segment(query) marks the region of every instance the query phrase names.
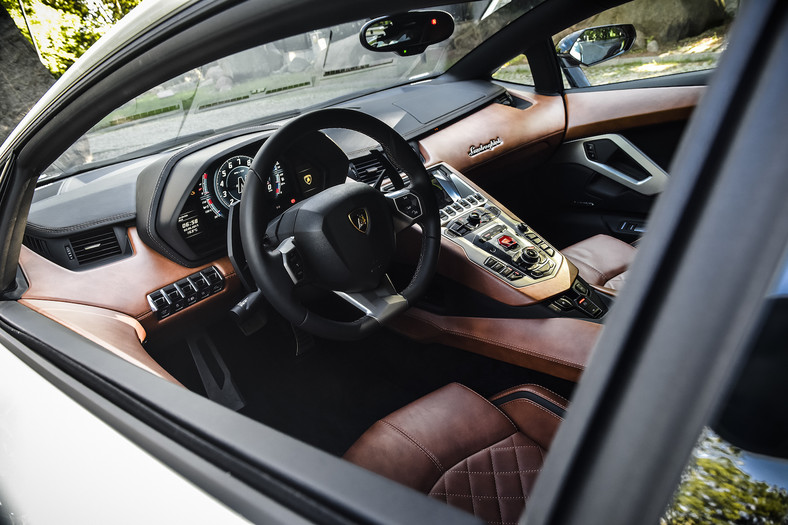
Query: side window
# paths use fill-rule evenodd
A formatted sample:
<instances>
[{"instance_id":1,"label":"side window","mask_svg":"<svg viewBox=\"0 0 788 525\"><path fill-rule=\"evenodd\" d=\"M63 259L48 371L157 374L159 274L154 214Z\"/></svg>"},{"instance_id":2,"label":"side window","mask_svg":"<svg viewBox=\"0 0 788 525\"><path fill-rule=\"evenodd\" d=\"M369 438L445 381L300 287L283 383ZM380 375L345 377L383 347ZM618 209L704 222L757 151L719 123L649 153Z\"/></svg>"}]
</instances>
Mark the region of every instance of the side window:
<instances>
[{"instance_id":1,"label":"side window","mask_svg":"<svg viewBox=\"0 0 788 525\"><path fill-rule=\"evenodd\" d=\"M738 7L738 2L729 1L721 2L710 0L635 0L629 3L604 11L556 34L553 38L560 56L561 51L567 53L566 45L559 51L563 39L584 29L615 24L632 24L637 32L631 49L623 54L590 66L580 65L573 72L564 67L564 88L603 85L714 68L726 45L728 31Z\"/></svg>"},{"instance_id":2,"label":"side window","mask_svg":"<svg viewBox=\"0 0 788 525\"><path fill-rule=\"evenodd\" d=\"M519 55L501 66L498 70L494 72L492 76L494 79L529 86L535 86L526 55Z\"/></svg>"},{"instance_id":3,"label":"side window","mask_svg":"<svg viewBox=\"0 0 788 525\"><path fill-rule=\"evenodd\" d=\"M692 523L723 524L739 523L746 524L766 524L783 525L788 519L788 465L784 460L753 454L732 445L708 428L704 428L682 477L673 499L660 521L660 525L680 525Z\"/></svg>"},{"instance_id":4,"label":"side window","mask_svg":"<svg viewBox=\"0 0 788 525\"><path fill-rule=\"evenodd\" d=\"M693 523L716 524L767 524L782 525L788 523L788 412L785 407L788 385L784 379L788 364L785 339L788 316L788 263L786 263L773 293L764 301L762 322L750 345L749 354L719 411L702 432L687 464L673 498L660 521L661 525L681 525Z\"/></svg>"}]
</instances>

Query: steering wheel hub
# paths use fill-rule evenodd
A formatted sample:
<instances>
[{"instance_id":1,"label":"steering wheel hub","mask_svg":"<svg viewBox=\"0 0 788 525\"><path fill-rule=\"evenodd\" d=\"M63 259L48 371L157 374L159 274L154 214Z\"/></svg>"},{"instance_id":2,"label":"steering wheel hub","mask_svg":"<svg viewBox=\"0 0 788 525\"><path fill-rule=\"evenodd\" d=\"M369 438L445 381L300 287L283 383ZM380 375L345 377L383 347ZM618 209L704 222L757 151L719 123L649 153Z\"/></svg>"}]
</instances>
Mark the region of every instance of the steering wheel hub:
<instances>
[{"instance_id":1,"label":"steering wheel hub","mask_svg":"<svg viewBox=\"0 0 788 525\"><path fill-rule=\"evenodd\" d=\"M291 238L303 262L305 281L325 289L346 292L356 292L378 287L395 251L395 235L390 208L384 195L365 184L353 182L329 188L285 212L278 221L275 234L279 240Z\"/></svg>"}]
</instances>

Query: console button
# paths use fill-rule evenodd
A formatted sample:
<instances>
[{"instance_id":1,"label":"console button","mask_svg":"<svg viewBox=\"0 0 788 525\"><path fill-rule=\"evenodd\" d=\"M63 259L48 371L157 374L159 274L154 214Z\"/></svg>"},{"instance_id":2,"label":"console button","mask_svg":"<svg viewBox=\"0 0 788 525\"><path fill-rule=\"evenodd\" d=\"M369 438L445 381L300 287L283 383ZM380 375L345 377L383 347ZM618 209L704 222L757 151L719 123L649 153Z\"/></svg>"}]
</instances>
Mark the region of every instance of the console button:
<instances>
[{"instance_id":1,"label":"console button","mask_svg":"<svg viewBox=\"0 0 788 525\"><path fill-rule=\"evenodd\" d=\"M512 281L520 279L520 278L525 277L523 273L517 270L513 270L507 277L508 280Z\"/></svg>"},{"instance_id":2,"label":"console button","mask_svg":"<svg viewBox=\"0 0 788 525\"><path fill-rule=\"evenodd\" d=\"M452 207L448 206L444 208L444 211L450 216L456 215L456 212Z\"/></svg>"},{"instance_id":3,"label":"console button","mask_svg":"<svg viewBox=\"0 0 788 525\"><path fill-rule=\"evenodd\" d=\"M523 250L520 256L520 260L527 265L531 265L539 261L539 254L537 250L533 247L528 247Z\"/></svg>"},{"instance_id":4,"label":"console button","mask_svg":"<svg viewBox=\"0 0 788 525\"><path fill-rule=\"evenodd\" d=\"M455 235L459 236L463 236L470 231L462 222L458 221L454 221L448 228L449 232Z\"/></svg>"},{"instance_id":5,"label":"console button","mask_svg":"<svg viewBox=\"0 0 788 525\"><path fill-rule=\"evenodd\" d=\"M587 298L585 297L581 297L575 301L578 307L591 317L596 317L603 311L599 307Z\"/></svg>"},{"instance_id":6,"label":"console button","mask_svg":"<svg viewBox=\"0 0 788 525\"><path fill-rule=\"evenodd\" d=\"M488 267L492 267L498 262L493 257L489 257L484 261L484 265Z\"/></svg>"},{"instance_id":7,"label":"console button","mask_svg":"<svg viewBox=\"0 0 788 525\"><path fill-rule=\"evenodd\" d=\"M439 217L442 222L448 219L449 217L447 213L442 210L440 210L439 213Z\"/></svg>"},{"instance_id":8,"label":"console button","mask_svg":"<svg viewBox=\"0 0 788 525\"><path fill-rule=\"evenodd\" d=\"M574 284L573 287L579 294L583 295L587 295L589 291L588 290L587 286L579 279L577 279Z\"/></svg>"},{"instance_id":9,"label":"console button","mask_svg":"<svg viewBox=\"0 0 788 525\"><path fill-rule=\"evenodd\" d=\"M498 238L498 242L503 248L507 250L511 250L516 249L519 245L517 241L508 235L504 235Z\"/></svg>"},{"instance_id":10,"label":"console button","mask_svg":"<svg viewBox=\"0 0 788 525\"><path fill-rule=\"evenodd\" d=\"M499 272L502 276L507 277L514 271L514 269L508 266L507 266L502 269Z\"/></svg>"},{"instance_id":11,"label":"console button","mask_svg":"<svg viewBox=\"0 0 788 525\"><path fill-rule=\"evenodd\" d=\"M501 263L496 261L494 265L491 267L493 271L500 272L504 267L505 266Z\"/></svg>"},{"instance_id":12,"label":"console button","mask_svg":"<svg viewBox=\"0 0 788 525\"><path fill-rule=\"evenodd\" d=\"M555 250L552 248L548 247L545 251L550 257L553 257L555 254Z\"/></svg>"},{"instance_id":13,"label":"console button","mask_svg":"<svg viewBox=\"0 0 788 525\"><path fill-rule=\"evenodd\" d=\"M558 306L565 310L568 310L573 308L574 306L570 299L565 296L560 296L555 302Z\"/></svg>"},{"instance_id":14,"label":"console button","mask_svg":"<svg viewBox=\"0 0 788 525\"><path fill-rule=\"evenodd\" d=\"M494 230L491 229L480 235L480 238L484 241L489 241L495 234Z\"/></svg>"}]
</instances>

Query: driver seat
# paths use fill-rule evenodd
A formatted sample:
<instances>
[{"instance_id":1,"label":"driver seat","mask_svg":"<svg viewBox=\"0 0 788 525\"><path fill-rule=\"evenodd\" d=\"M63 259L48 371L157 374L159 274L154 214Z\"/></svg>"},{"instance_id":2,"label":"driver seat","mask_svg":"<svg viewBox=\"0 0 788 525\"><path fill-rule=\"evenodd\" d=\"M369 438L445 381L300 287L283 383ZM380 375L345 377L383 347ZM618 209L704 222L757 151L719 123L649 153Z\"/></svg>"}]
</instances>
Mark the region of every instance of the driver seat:
<instances>
[{"instance_id":1,"label":"driver seat","mask_svg":"<svg viewBox=\"0 0 788 525\"><path fill-rule=\"evenodd\" d=\"M378 421L364 433L346 453L344 459L471 513L490 523L516 523L523 511L553 437L563 417L568 401L538 385L523 385L501 392L488 400L463 385L452 383L421 398Z\"/></svg>"}]
</instances>

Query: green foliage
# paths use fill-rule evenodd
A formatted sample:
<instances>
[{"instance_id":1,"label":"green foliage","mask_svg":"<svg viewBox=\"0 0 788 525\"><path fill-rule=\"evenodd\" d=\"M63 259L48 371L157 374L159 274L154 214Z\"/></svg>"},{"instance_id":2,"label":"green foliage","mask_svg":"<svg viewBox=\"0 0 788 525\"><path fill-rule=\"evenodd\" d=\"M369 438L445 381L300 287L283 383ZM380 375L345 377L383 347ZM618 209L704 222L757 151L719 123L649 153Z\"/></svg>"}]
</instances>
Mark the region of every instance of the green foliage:
<instances>
[{"instance_id":1,"label":"green foliage","mask_svg":"<svg viewBox=\"0 0 788 525\"><path fill-rule=\"evenodd\" d=\"M672 502L661 521L661 525L728 524L753 525L788 525L788 493L785 489L755 480L741 469L741 452L708 430L705 430L694 451L690 462L682 476L682 480Z\"/></svg>"},{"instance_id":2,"label":"green foliage","mask_svg":"<svg viewBox=\"0 0 788 525\"><path fill-rule=\"evenodd\" d=\"M14 19L17 26L27 38L37 46L45 64L54 75L59 76L85 52L103 34L142 0L20 0L25 13L20 9L19 0L0 0L0 4L5 8ZM27 22L30 26L29 32L23 14L27 17Z\"/></svg>"}]
</instances>

